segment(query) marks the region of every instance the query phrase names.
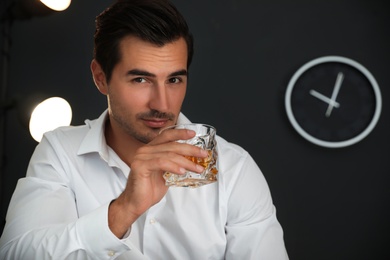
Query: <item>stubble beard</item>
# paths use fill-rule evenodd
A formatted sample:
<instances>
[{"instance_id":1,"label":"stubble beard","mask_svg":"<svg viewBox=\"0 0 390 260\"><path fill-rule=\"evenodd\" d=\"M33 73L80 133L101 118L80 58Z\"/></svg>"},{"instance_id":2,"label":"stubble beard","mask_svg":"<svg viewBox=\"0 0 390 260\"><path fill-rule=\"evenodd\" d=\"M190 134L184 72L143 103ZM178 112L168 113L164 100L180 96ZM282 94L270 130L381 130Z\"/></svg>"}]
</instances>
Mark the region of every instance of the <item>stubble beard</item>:
<instances>
[{"instance_id":1,"label":"stubble beard","mask_svg":"<svg viewBox=\"0 0 390 260\"><path fill-rule=\"evenodd\" d=\"M116 113L111 114L114 121L115 120L128 135L140 142L146 144L150 142L158 135L162 128L148 128L149 131L141 132L141 130L137 130L136 122L132 123L131 124L131 120L126 120L127 117L118 116ZM136 115L136 120L140 120L155 119L155 118L162 119L166 119L169 121L175 122L174 121L176 117L173 113L166 113L155 110L151 110L149 111L140 113Z\"/></svg>"}]
</instances>

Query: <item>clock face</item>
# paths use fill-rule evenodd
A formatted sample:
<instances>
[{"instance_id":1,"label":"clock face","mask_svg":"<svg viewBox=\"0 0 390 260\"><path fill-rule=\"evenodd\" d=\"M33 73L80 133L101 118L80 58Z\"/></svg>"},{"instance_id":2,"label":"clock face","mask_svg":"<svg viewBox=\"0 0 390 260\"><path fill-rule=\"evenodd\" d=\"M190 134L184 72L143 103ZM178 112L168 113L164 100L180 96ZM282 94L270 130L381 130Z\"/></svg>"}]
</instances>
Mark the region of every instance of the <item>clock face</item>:
<instances>
[{"instance_id":1,"label":"clock face","mask_svg":"<svg viewBox=\"0 0 390 260\"><path fill-rule=\"evenodd\" d=\"M314 60L301 67L294 75L290 81L287 89L285 99L286 111L289 119L293 126L302 137L315 144L326 147L333 148L344 147L355 143L361 140L369 134L376 124L379 118L381 109L381 96L379 88L374 78L368 70L358 63L354 61L343 57L335 56L326 56Z\"/></svg>"}]
</instances>

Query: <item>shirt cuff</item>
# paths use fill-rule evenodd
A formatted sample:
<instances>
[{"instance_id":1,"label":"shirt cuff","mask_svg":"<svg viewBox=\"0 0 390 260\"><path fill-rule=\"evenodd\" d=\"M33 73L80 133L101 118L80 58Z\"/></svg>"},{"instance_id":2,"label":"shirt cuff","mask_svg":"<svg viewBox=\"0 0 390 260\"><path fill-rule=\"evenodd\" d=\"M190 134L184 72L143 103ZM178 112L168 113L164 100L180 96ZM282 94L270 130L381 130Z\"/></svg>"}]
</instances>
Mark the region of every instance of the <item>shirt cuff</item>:
<instances>
[{"instance_id":1,"label":"shirt cuff","mask_svg":"<svg viewBox=\"0 0 390 260\"><path fill-rule=\"evenodd\" d=\"M100 207L94 211L78 219L76 226L77 230L77 235L87 254L97 259L112 259L125 252L134 250L139 251L138 249L134 247L128 239L129 231L122 239L118 239L111 231L108 226L108 211L109 203Z\"/></svg>"}]
</instances>

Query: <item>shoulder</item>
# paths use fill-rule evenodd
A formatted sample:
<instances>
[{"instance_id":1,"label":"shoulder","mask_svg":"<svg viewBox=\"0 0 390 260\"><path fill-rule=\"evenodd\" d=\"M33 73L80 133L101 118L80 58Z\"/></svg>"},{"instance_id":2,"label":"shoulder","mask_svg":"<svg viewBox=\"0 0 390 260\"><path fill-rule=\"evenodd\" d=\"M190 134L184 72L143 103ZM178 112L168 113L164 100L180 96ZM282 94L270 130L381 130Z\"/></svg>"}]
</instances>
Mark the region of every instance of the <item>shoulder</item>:
<instances>
[{"instance_id":1,"label":"shoulder","mask_svg":"<svg viewBox=\"0 0 390 260\"><path fill-rule=\"evenodd\" d=\"M54 130L45 133L43 138L41 142L42 144L49 143L55 146L59 145L64 146L72 146L79 147L80 144L87 134L89 130L89 129L88 125L81 125L79 126L72 126L60 127Z\"/></svg>"},{"instance_id":2,"label":"shoulder","mask_svg":"<svg viewBox=\"0 0 390 260\"><path fill-rule=\"evenodd\" d=\"M36 148L34 154L41 155L50 153L57 154L61 157L74 156L80 153L80 149L84 147L87 152L91 152L96 150L97 143L101 139L102 127L96 123L96 120L86 120L84 125L74 126L70 126L60 127L54 130L45 133L41 141Z\"/></svg>"},{"instance_id":3,"label":"shoulder","mask_svg":"<svg viewBox=\"0 0 390 260\"><path fill-rule=\"evenodd\" d=\"M249 155L247 151L245 149L238 145L227 141L223 138L219 136L217 136L217 149L220 161L224 163L225 164L229 164L233 163L236 164L241 161L243 161L247 159Z\"/></svg>"},{"instance_id":4,"label":"shoulder","mask_svg":"<svg viewBox=\"0 0 390 260\"><path fill-rule=\"evenodd\" d=\"M254 185L256 190L261 186L266 186L266 182L262 172L257 164L250 154L243 148L237 144L231 143L220 137L218 137L217 140L218 162L219 177L226 191L229 192L237 187L242 186L244 190Z\"/></svg>"},{"instance_id":5,"label":"shoulder","mask_svg":"<svg viewBox=\"0 0 390 260\"><path fill-rule=\"evenodd\" d=\"M71 172L70 167L79 163L83 160L80 156L78 156L81 146L85 141L93 128L93 125L91 128L91 121L86 120L86 124L78 126L72 126L60 127L54 130L45 133L41 141L35 149L30 161L27 174L29 176L42 176L43 172L41 167L50 165L50 169L52 169L58 174L59 173L66 175L66 172ZM50 172L50 170L45 171Z\"/></svg>"},{"instance_id":6,"label":"shoulder","mask_svg":"<svg viewBox=\"0 0 390 260\"><path fill-rule=\"evenodd\" d=\"M219 149L221 149L224 151L228 151L240 154L243 153L247 153L245 149L238 145L234 143L229 142L218 134L216 138Z\"/></svg>"}]
</instances>

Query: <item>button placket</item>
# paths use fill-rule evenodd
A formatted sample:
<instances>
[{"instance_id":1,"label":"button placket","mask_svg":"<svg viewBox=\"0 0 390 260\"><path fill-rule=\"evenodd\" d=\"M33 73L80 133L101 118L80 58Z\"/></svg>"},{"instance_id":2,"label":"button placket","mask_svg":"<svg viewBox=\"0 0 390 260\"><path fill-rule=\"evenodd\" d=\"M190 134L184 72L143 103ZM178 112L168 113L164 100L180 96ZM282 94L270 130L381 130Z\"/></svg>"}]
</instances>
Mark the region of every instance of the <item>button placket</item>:
<instances>
[{"instance_id":1,"label":"button placket","mask_svg":"<svg viewBox=\"0 0 390 260\"><path fill-rule=\"evenodd\" d=\"M156 249L156 245L157 247L159 246L154 243L156 241L155 238L160 228L159 218L159 213L161 209L165 204L166 201L165 196L160 202L149 209L146 215L146 219L145 220L143 234L144 234L143 239L143 251L145 255L147 255L151 252L154 252Z\"/></svg>"}]
</instances>

